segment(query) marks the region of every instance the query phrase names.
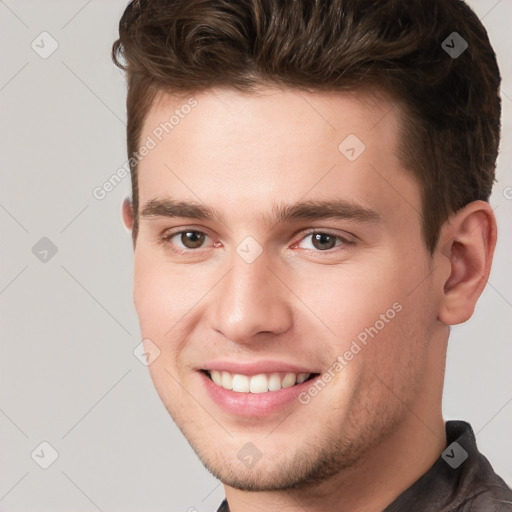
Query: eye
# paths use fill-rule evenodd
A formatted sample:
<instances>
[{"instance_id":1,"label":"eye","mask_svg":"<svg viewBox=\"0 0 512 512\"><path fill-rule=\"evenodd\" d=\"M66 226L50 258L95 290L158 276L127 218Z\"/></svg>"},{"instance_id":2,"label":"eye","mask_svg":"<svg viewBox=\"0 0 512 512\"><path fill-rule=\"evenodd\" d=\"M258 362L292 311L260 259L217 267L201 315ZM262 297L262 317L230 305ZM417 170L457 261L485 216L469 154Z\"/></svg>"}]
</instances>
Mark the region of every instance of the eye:
<instances>
[{"instance_id":1,"label":"eye","mask_svg":"<svg viewBox=\"0 0 512 512\"><path fill-rule=\"evenodd\" d=\"M348 239L340 235L321 231L313 231L306 234L297 245L301 245L306 239L311 239L310 247L302 247L306 249L323 252L326 252L341 245L353 245L355 242Z\"/></svg>"},{"instance_id":2,"label":"eye","mask_svg":"<svg viewBox=\"0 0 512 512\"><path fill-rule=\"evenodd\" d=\"M210 238L205 233L197 230L188 229L180 231L168 233L161 238L161 243L168 244L176 247L177 252L185 252L201 248L207 238Z\"/></svg>"}]
</instances>

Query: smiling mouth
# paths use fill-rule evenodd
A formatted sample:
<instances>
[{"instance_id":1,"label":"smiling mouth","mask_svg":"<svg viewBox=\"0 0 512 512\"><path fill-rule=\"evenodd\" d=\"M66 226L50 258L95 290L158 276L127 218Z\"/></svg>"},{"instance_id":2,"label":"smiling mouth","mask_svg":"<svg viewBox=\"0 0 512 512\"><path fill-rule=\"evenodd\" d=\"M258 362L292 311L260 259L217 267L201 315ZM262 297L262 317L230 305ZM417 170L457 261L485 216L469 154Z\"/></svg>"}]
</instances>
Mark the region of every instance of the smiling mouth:
<instances>
[{"instance_id":1,"label":"smiling mouth","mask_svg":"<svg viewBox=\"0 0 512 512\"><path fill-rule=\"evenodd\" d=\"M275 391L295 386L311 380L321 374L318 373L304 373L282 372L263 373L250 376L223 371L215 370L202 370L200 371L213 381L217 385L225 389L240 393L263 393Z\"/></svg>"}]
</instances>

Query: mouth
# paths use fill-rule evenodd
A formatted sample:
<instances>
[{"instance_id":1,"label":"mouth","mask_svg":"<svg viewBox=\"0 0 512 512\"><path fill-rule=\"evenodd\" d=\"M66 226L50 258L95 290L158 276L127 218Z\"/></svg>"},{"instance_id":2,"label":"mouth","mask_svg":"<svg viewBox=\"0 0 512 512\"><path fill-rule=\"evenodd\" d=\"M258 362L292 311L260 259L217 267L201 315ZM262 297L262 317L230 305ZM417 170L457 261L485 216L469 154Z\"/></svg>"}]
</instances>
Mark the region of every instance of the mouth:
<instances>
[{"instance_id":1,"label":"mouth","mask_svg":"<svg viewBox=\"0 0 512 512\"><path fill-rule=\"evenodd\" d=\"M236 393L255 394L271 393L303 384L319 376L319 373L305 373L283 372L260 373L255 375L246 375L217 370L201 370L213 383L222 388Z\"/></svg>"}]
</instances>

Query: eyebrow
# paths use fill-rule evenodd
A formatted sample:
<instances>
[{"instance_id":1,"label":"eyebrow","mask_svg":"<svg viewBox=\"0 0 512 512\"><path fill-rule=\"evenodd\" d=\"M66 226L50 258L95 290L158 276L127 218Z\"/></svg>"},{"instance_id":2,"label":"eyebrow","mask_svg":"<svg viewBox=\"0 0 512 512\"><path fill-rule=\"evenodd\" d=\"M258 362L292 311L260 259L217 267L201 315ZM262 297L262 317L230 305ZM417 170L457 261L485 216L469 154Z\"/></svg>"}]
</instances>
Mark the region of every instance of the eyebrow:
<instances>
[{"instance_id":1,"label":"eyebrow","mask_svg":"<svg viewBox=\"0 0 512 512\"><path fill-rule=\"evenodd\" d=\"M282 203L277 205L273 205L271 214L265 214L263 220L265 224L270 226L276 224L304 220L322 220L333 219L377 223L381 222L382 216L377 212L354 202L341 199L331 200L313 200L289 204ZM199 203L178 201L171 198L149 200L141 210L141 217L166 217L170 218L179 217L207 221L213 221L225 223L224 218L219 210Z\"/></svg>"}]
</instances>

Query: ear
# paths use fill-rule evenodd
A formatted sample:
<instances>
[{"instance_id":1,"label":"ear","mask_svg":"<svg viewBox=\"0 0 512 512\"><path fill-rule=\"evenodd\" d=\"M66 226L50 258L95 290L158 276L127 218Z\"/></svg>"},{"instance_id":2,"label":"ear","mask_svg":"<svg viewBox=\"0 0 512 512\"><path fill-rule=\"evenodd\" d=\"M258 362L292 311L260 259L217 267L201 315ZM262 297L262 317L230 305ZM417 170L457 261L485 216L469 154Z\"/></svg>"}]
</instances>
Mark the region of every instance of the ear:
<instances>
[{"instance_id":1,"label":"ear","mask_svg":"<svg viewBox=\"0 0 512 512\"><path fill-rule=\"evenodd\" d=\"M130 231L132 230L133 226L133 208L132 203L130 198L125 198L122 204L122 214L123 222L126 228Z\"/></svg>"},{"instance_id":2,"label":"ear","mask_svg":"<svg viewBox=\"0 0 512 512\"><path fill-rule=\"evenodd\" d=\"M448 325L455 325L466 321L472 316L476 303L482 292L489 277L496 242L497 232L496 220L492 209L488 203L480 200L470 203L448 219L441 229L439 245L443 257L448 260L449 274L445 281L438 315L438 319Z\"/></svg>"}]
</instances>

